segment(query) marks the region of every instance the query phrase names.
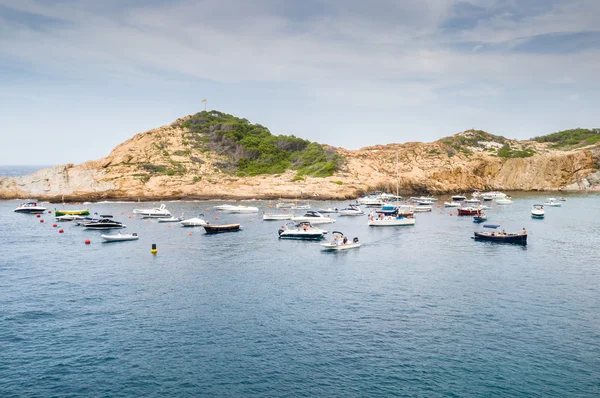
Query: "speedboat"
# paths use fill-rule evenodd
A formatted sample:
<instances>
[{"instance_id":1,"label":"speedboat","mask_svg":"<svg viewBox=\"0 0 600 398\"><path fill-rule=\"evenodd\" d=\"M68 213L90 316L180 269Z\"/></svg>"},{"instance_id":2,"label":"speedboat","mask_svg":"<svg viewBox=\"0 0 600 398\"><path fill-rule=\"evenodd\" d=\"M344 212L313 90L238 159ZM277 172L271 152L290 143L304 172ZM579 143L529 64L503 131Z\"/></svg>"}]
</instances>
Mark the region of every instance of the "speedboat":
<instances>
[{"instance_id":1,"label":"speedboat","mask_svg":"<svg viewBox=\"0 0 600 398\"><path fill-rule=\"evenodd\" d=\"M455 195L451 197L452 201L463 201L467 199L466 196L462 195Z\"/></svg>"},{"instance_id":2,"label":"speedboat","mask_svg":"<svg viewBox=\"0 0 600 398\"><path fill-rule=\"evenodd\" d=\"M171 213L166 209L166 205L161 203L160 207L156 208L148 209L134 209L133 212L135 214L139 214L144 218L163 218L170 217Z\"/></svg>"},{"instance_id":3,"label":"speedboat","mask_svg":"<svg viewBox=\"0 0 600 398\"><path fill-rule=\"evenodd\" d=\"M545 211L543 205L534 205L532 210L531 211L531 217L534 218L539 219L543 219L545 216Z\"/></svg>"},{"instance_id":4,"label":"speedboat","mask_svg":"<svg viewBox=\"0 0 600 398\"><path fill-rule=\"evenodd\" d=\"M89 216L73 220L76 225L81 226L85 226L90 223L99 221L101 218L98 216L96 215L92 217Z\"/></svg>"},{"instance_id":5,"label":"speedboat","mask_svg":"<svg viewBox=\"0 0 600 398\"><path fill-rule=\"evenodd\" d=\"M453 208L460 207L463 205L459 202L454 201L450 202L444 202L444 207L448 207Z\"/></svg>"},{"instance_id":6,"label":"speedboat","mask_svg":"<svg viewBox=\"0 0 600 398\"><path fill-rule=\"evenodd\" d=\"M337 231L332 231L332 239L330 242L321 244L322 249L327 251L344 250L356 248L360 247L359 239L356 237L350 242L347 237L341 232Z\"/></svg>"},{"instance_id":7,"label":"speedboat","mask_svg":"<svg viewBox=\"0 0 600 398\"><path fill-rule=\"evenodd\" d=\"M20 204L15 210L14 208L14 212L20 213L31 214L38 214L43 213L47 210L45 207L41 206L36 202L28 202Z\"/></svg>"},{"instance_id":8,"label":"speedboat","mask_svg":"<svg viewBox=\"0 0 600 398\"><path fill-rule=\"evenodd\" d=\"M263 220L266 221L290 220L294 214L290 213L283 213L277 214L267 213L263 213Z\"/></svg>"},{"instance_id":9,"label":"speedboat","mask_svg":"<svg viewBox=\"0 0 600 398\"><path fill-rule=\"evenodd\" d=\"M558 200L557 202L556 198L549 198L547 202L544 203L545 206L556 207L561 207L562 205Z\"/></svg>"},{"instance_id":10,"label":"speedboat","mask_svg":"<svg viewBox=\"0 0 600 398\"><path fill-rule=\"evenodd\" d=\"M126 225L120 222L109 219L103 218L105 219L98 219L97 221L93 221L85 224L85 229L100 230L117 229L126 228Z\"/></svg>"},{"instance_id":11,"label":"speedboat","mask_svg":"<svg viewBox=\"0 0 600 398\"><path fill-rule=\"evenodd\" d=\"M439 199L432 197L425 197L421 196L423 197L411 197L410 200L418 204L422 203L431 204Z\"/></svg>"},{"instance_id":12,"label":"speedboat","mask_svg":"<svg viewBox=\"0 0 600 398\"><path fill-rule=\"evenodd\" d=\"M276 204L276 208L288 209L295 210L305 210L310 209L310 205L306 204L300 204L296 202L280 202Z\"/></svg>"},{"instance_id":13,"label":"speedboat","mask_svg":"<svg viewBox=\"0 0 600 398\"><path fill-rule=\"evenodd\" d=\"M139 237L138 237L137 233L128 234L124 234L118 233L115 235L106 235L102 234L101 237L107 242L114 242L125 241L138 240Z\"/></svg>"},{"instance_id":14,"label":"speedboat","mask_svg":"<svg viewBox=\"0 0 600 398\"><path fill-rule=\"evenodd\" d=\"M234 208L237 207L237 206L226 204L222 205L220 205L214 206L214 209L222 211L222 210L226 210L230 208Z\"/></svg>"},{"instance_id":15,"label":"speedboat","mask_svg":"<svg viewBox=\"0 0 600 398\"><path fill-rule=\"evenodd\" d=\"M82 220L85 218L83 216L75 215L61 215L54 218L58 221L69 222L71 221Z\"/></svg>"},{"instance_id":16,"label":"speedboat","mask_svg":"<svg viewBox=\"0 0 600 398\"><path fill-rule=\"evenodd\" d=\"M474 204L479 204L480 202L480 200L476 198L472 198L470 199L465 199L464 201L465 203Z\"/></svg>"},{"instance_id":17,"label":"speedboat","mask_svg":"<svg viewBox=\"0 0 600 398\"><path fill-rule=\"evenodd\" d=\"M558 200L560 201L562 201L566 202L568 200L564 197L559 197Z\"/></svg>"},{"instance_id":18,"label":"speedboat","mask_svg":"<svg viewBox=\"0 0 600 398\"><path fill-rule=\"evenodd\" d=\"M481 194L482 199L485 201L491 201L495 199L502 199L506 198L507 195L504 193L495 191L493 192L489 192Z\"/></svg>"},{"instance_id":19,"label":"speedboat","mask_svg":"<svg viewBox=\"0 0 600 398\"><path fill-rule=\"evenodd\" d=\"M338 208L330 208L332 207L325 209L319 209L316 211L322 214L338 213Z\"/></svg>"},{"instance_id":20,"label":"speedboat","mask_svg":"<svg viewBox=\"0 0 600 398\"><path fill-rule=\"evenodd\" d=\"M205 215L201 214L197 217L196 217L180 221L180 224L184 227L195 227L204 226L208 224L203 218L204 216Z\"/></svg>"},{"instance_id":21,"label":"speedboat","mask_svg":"<svg viewBox=\"0 0 600 398\"><path fill-rule=\"evenodd\" d=\"M293 222L289 222L281 229L279 229L278 233L280 239L289 239L312 240L319 240L323 238L327 231L318 228L312 225L311 222L305 221L297 223Z\"/></svg>"},{"instance_id":22,"label":"speedboat","mask_svg":"<svg viewBox=\"0 0 600 398\"><path fill-rule=\"evenodd\" d=\"M499 198L495 200L495 203L499 205L508 205L513 203L513 201L508 197L504 197L506 198Z\"/></svg>"},{"instance_id":23,"label":"speedboat","mask_svg":"<svg viewBox=\"0 0 600 398\"><path fill-rule=\"evenodd\" d=\"M408 226L415 225L416 219L410 215L406 216L404 215L386 215L380 214L379 216L369 215L368 226L374 226L372 227L383 226Z\"/></svg>"},{"instance_id":24,"label":"speedboat","mask_svg":"<svg viewBox=\"0 0 600 398\"><path fill-rule=\"evenodd\" d=\"M420 205L418 206L413 206L412 209L413 212L431 212L433 208L431 205Z\"/></svg>"},{"instance_id":25,"label":"speedboat","mask_svg":"<svg viewBox=\"0 0 600 398\"><path fill-rule=\"evenodd\" d=\"M258 213L259 210L258 207L249 206L245 206L239 205L241 206L229 206L226 208L221 210L226 213L237 214L247 214Z\"/></svg>"},{"instance_id":26,"label":"speedboat","mask_svg":"<svg viewBox=\"0 0 600 398\"><path fill-rule=\"evenodd\" d=\"M302 216L293 216L290 220L297 222L307 221L313 224L324 224L335 223L335 220L327 216L327 217L315 211L309 210Z\"/></svg>"},{"instance_id":27,"label":"speedboat","mask_svg":"<svg viewBox=\"0 0 600 398\"><path fill-rule=\"evenodd\" d=\"M361 216L365 214L359 206L351 204L349 204L348 207L344 208L339 211L339 215L342 216Z\"/></svg>"}]
</instances>

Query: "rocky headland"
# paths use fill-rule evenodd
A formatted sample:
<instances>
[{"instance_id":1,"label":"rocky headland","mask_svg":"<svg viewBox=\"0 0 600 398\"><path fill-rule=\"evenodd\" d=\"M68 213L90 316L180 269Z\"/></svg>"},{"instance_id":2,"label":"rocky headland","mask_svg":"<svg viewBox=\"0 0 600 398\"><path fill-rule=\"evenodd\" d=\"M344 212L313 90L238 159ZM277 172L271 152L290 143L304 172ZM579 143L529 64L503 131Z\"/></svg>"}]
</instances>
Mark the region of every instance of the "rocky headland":
<instances>
[{"instance_id":1,"label":"rocky headland","mask_svg":"<svg viewBox=\"0 0 600 398\"><path fill-rule=\"evenodd\" d=\"M307 197L322 199L346 199L374 189L395 191L397 180L401 194L439 194L470 191L474 189L512 191L593 189L600 186L600 133L596 130L571 130L525 141L517 141L476 130L469 130L429 143L412 142L401 144L376 145L356 150L348 150L314 143L292 136L274 136L265 127L216 111L210 111L184 117L169 125L138 134L118 146L106 157L78 165L71 164L44 169L24 177L0 178L0 199L31 198L54 201L198 199L228 198L233 199L265 199ZM399 174L396 178L396 157Z\"/></svg>"}]
</instances>

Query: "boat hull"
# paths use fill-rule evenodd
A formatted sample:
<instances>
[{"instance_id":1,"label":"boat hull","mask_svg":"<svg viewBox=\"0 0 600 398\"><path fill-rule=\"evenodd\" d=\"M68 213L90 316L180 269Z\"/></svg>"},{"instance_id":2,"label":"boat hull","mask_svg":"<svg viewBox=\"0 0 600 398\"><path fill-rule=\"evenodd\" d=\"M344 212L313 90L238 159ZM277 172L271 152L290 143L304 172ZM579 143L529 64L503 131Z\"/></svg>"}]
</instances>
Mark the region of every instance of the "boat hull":
<instances>
[{"instance_id":1,"label":"boat hull","mask_svg":"<svg viewBox=\"0 0 600 398\"><path fill-rule=\"evenodd\" d=\"M368 222L368 226L376 227L399 226L410 226L415 225L417 219L411 218L401 218L399 219L395 218L393 219L382 219L384 220L379 219L369 220Z\"/></svg>"},{"instance_id":2,"label":"boat hull","mask_svg":"<svg viewBox=\"0 0 600 398\"><path fill-rule=\"evenodd\" d=\"M346 250L351 249L358 248L362 245L359 243L349 243L343 244L323 243L325 244L321 244L322 249L326 251L333 251Z\"/></svg>"},{"instance_id":3,"label":"boat hull","mask_svg":"<svg viewBox=\"0 0 600 398\"><path fill-rule=\"evenodd\" d=\"M264 215L263 216L263 220L266 221L276 221L287 220L291 220L292 216L292 214L272 214L270 215L266 214Z\"/></svg>"},{"instance_id":4,"label":"boat hull","mask_svg":"<svg viewBox=\"0 0 600 398\"><path fill-rule=\"evenodd\" d=\"M88 209L76 210L59 210L55 209L55 215L56 217L60 216L69 215L78 215L85 216L90 214L89 210Z\"/></svg>"},{"instance_id":5,"label":"boat hull","mask_svg":"<svg viewBox=\"0 0 600 398\"><path fill-rule=\"evenodd\" d=\"M207 234L215 234L229 232L237 232L241 230L241 228L240 224L229 224L225 225L205 225L203 226Z\"/></svg>"},{"instance_id":6,"label":"boat hull","mask_svg":"<svg viewBox=\"0 0 600 398\"><path fill-rule=\"evenodd\" d=\"M324 238L324 234L320 233L298 233L294 232L286 233L284 232L279 235L280 240L281 239L303 240L320 240Z\"/></svg>"},{"instance_id":7,"label":"boat hull","mask_svg":"<svg viewBox=\"0 0 600 398\"><path fill-rule=\"evenodd\" d=\"M18 208L14 210L14 212L24 214L40 214L45 212L46 210L46 208L40 207L38 208Z\"/></svg>"},{"instance_id":8,"label":"boat hull","mask_svg":"<svg viewBox=\"0 0 600 398\"><path fill-rule=\"evenodd\" d=\"M527 244L527 234L497 234L491 235L490 233L486 233L474 232L473 240L502 243Z\"/></svg>"},{"instance_id":9,"label":"boat hull","mask_svg":"<svg viewBox=\"0 0 600 398\"><path fill-rule=\"evenodd\" d=\"M115 242L130 241L137 240L140 238L136 235L129 235L131 234L125 235L119 235L121 234L115 235L106 235L102 234L101 237L102 238L107 242Z\"/></svg>"}]
</instances>

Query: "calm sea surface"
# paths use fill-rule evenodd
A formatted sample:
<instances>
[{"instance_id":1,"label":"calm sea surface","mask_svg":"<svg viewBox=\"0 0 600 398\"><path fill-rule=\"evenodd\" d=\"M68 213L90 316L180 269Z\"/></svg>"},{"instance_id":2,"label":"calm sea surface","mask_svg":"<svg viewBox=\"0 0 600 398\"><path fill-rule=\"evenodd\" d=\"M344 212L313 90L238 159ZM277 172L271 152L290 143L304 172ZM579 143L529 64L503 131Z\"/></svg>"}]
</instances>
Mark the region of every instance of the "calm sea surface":
<instances>
[{"instance_id":1,"label":"calm sea surface","mask_svg":"<svg viewBox=\"0 0 600 398\"><path fill-rule=\"evenodd\" d=\"M50 166L8 166L4 165L0 167L0 177L11 177L22 176L30 174L47 167L52 167Z\"/></svg>"},{"instance_id":2,"label":"calm sea surface","mask_svg":"<svg viewBox=\"0 0 600 398\"><path fill-rule=\"evenodd\" d=\"M282 222L264 222L258 215L224 215L209 208L222 202L165 203L174 215L204 213L210 222L241 222L242 232L208 236L203 231L129 217L138 203L100 203L87 206L93 211L111 214L128 225L126 231L140 234L139 242L101 243L100 231L88 231L68 223L61 223L64 233L60 235L48 213L41 224L35 216L12 213L19 201L0 202L0 396L391 396L598 396L600 392L600 225L600 195L570 195L562 208L547 208L544 221L529 218L531 205L545 198L538 195L515 195L515 204L488 210L490 221L497 221L508 231L529 230L529 243L526 247L475 242L470 237L477 228L468 217L451 216L446 208L418 215L416 227L368 228L366 217L336 217L337 223L322 228L361 238L362 248L338 253L323 253L316 242L280 241L276 234ZM345 203L312 203L314 208ZM150 254L152 242L158 245L158 255ZM264 202L249 202L262 207Z\"/></svg>"}]
</instances>

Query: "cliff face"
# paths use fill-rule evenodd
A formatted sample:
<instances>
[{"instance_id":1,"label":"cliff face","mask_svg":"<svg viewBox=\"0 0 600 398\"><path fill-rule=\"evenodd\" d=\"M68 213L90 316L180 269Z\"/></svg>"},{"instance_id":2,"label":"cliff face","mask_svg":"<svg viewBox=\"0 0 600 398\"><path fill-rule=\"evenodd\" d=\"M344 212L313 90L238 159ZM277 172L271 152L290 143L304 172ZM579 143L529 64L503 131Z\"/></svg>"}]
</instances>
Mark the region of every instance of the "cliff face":
<instances>
[{"instance_id":1,"label":"cliff face","mask_svg":"<svg viewBox=\"0 0 600 398\"><path fill-rule=\"evenodd\" d=\"M171 125L138 134L118 146L106 158L77 165L59 166L42 170L28 176L15 178L0 178L0 199L27 198L74 201L112 199L148 200L174 198L270 198L308 196L339 199L353 197L359 193L373 189L396 190L396 153L398 157L398 179L400 190L403 194L466 192L476 189L491 190L573 190L600 187L600 144L569 151L550 150L548 145L529 141L513 141L479 132L469 131L431 143L414 143L379 145L353 151L340 148L327 148L336 151L346 159L341 167L332 177L299 177L292 169L277 175L270 174L239 178L230 168L231 159L188 141L190 130L182 126L183 117ZM530 151L528 157L498 157L501 146L516 151Z\"/></svg>"}]
</instances>

